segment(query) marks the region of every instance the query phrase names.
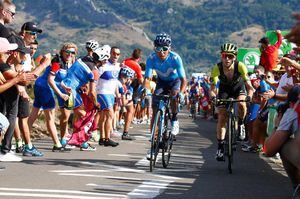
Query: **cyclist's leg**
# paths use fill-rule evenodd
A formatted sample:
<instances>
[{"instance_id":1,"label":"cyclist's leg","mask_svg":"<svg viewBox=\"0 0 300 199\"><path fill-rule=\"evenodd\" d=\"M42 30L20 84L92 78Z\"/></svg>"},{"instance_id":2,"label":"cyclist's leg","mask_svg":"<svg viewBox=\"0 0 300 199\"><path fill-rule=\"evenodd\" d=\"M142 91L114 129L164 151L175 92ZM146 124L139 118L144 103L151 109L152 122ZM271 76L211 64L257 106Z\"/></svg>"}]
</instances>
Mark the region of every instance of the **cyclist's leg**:
<instances>
[{"instance_id":1,"label":"cyclist's leg","mask_svg":"<svg viewBox=\"0 0 300 199\"><path fill-rule=\"evenodd\" d=\"M217 134L217 139L218 143L216 155L216 159L219 161L223 161L225 160L224 153L224 148L226 132L227 113L227 110L225 104L217 104L218 109L218 113L217 130L216 128ZM230 94L230 87L220 84L218 96L219 99L227 99L231 97Z\"/></svg>"},{"instance_id":2,"label":"cyclist's leg","mask_svg":"<svg viewBox=\"0 0 300 199\"><path fill-rule=\"evenodd\" d=\"M170 103L172 116L171 119L171 125L172 127L171 132L173 135L177 135L179 132L179 123L177 117L178 112L179 112L178 108L179 106L179 102L177 97L180 90L180 87L181 83L180 79L177 79L170 83L169 83L168 87L171 89L169 89L171 92L171 99Z\"/></svg>"},{"instance_id":3,"label":"cyclist's leg","mask_svg":"<svg viewBox=\"0 0 300 199\"><path fill-rule=\"evenodd\" d=\"M246 136L245 133L245 119L247 112L247 107L246 102L238 102L238 116L239 134L239 138L242 140L244 140ZM245 100L247 94L244 82L242 79L239 83L234 86L233 91L233 92L237 94L236 99L241 100Z\"/></svg>"}]
</instances>

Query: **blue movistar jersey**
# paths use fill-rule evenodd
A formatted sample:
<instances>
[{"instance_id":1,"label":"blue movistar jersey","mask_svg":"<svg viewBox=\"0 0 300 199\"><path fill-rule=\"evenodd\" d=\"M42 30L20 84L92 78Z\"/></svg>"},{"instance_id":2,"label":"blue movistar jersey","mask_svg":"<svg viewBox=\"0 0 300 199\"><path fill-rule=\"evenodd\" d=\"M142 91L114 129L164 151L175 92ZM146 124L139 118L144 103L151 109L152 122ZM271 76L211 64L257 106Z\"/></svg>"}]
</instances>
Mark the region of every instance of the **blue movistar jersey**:
<instances>
[{"instance_id":1,"label":"blue movistar jersey","mask_svg":"<svg viewBox=\"0 0 300 199\"><path fill-rule=\"evenodd\" d=\"M82 86L90 81L92 81L94 80L94 76L90 68L80 59L78 59L68 70L66 77L62 80L62 84L73 89L75 89L77 90Z\"/></svg>"},{"instance_id":2,"label":"blue movistar jersey","mask_svg":"<svg viewBox=\"0 0 300 199\"><path fill-rule=\"evenodd\" d=\"M171 51L168 56L165 60L161 60L157 55L155 52L150 55L147 60L146 65L145 78L148 78L152 77L152 73L154 69L157 74L158 78L164 81L172 81L179 78L185 78L186 76L181 57L176 53L172 51Z\"/></svg>"}]
</instances>

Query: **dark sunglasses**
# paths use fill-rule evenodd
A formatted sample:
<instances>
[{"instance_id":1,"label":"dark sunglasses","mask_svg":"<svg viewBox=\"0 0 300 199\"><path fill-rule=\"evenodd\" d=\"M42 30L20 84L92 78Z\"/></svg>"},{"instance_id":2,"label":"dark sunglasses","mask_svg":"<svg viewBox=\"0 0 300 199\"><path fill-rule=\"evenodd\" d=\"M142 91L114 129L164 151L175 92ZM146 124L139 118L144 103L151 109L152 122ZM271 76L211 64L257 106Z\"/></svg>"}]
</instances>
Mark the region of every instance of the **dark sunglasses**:
<instances>
[{"instance_id":1,"label":"dark sunglasses","mask_svg":"<svg viewBox=\"0 0 300 199\"><path fill-rule=\"evenodd\" d=\"M75 56L76 52L75 51L65 50L65 53L68 54L74 54Z\"/></svg>"},{"instance_id":2,"label":"dark sunglasses","mask_svg":"<svg viewBox=\"0 0 300 199\"><path fill-rule=\"evenodd\" d=\"M16 13L11 11L12 10L6 9L4 10L10 13L13 18Z\"/></svg>"},{"instance_id":3,"label":"dark sunglasses","mask_svg":"<svg viewBox=\"0 0 300 199\"><path fill-rule=\"evenodd\" d=\"M24 31L30 35L34 36L37 35L37 32L29 31Z\"/></svg>"},{"instance_id":4,"label":"dark sunglasses","mask_svg":"<svg viewBox=\"0 0 300 199\"><path fill-rule=\"evenodd\" d=\"M161 47L155 47L154 51L155 50L157 52L164 52L169 50L171 48L167 46L163 46Z\"/></svg>"},{"instance_id":5,"label":"dark sunglasses","mask_svg":"<svg viewBox=\"0 0 300 199\"><path fill-rule=\"evenodd\" d=\"M232 59L236 56L232 54L228 54L224 53L222 54L222 58L227 59L225 58Z\"/></svg>"}]
</instances>

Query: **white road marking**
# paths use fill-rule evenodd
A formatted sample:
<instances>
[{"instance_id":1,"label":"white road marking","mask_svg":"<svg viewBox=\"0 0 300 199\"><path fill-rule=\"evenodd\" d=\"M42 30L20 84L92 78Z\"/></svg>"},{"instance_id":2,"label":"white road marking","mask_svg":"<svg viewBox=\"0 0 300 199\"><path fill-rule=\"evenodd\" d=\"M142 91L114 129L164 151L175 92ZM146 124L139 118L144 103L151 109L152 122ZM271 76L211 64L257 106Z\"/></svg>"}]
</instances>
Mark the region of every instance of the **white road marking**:
<instances>
[{"instance_id":1,"label":"white road marking","mask_svg":"<svg viewBox=\"0 0 300 199\"><path fill-rule=\"evenodd\" d=\"M0 195L5 196L24 196L37 197L42 198L40 197L47 198L60 198L81 199L88 199L107 198L127 198L125 195L117 194L98 193L72 190L63 190L43 189L34 189L14 188L8 188L0 187L1 193L0 191Z\"/></svg>"}]
</instances>

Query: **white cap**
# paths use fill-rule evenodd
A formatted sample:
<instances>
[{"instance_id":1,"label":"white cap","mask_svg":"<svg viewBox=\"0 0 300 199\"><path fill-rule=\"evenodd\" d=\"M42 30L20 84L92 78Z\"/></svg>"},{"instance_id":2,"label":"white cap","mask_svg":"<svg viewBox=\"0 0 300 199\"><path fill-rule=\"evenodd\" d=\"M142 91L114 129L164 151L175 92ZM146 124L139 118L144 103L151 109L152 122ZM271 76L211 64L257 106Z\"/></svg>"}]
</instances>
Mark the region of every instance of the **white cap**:
<instances>
[{"instance_id":1,"label":"white cap","mask_svg":"<svg viewBox=\"0 0 300 199\"><path fill-rule=\"evenodd\" d=\"M9 43L9 42L6 38L0 37L0 53L3 53L8 51L17 49L18 48L18 44L14 43Z\"/></svg>"}]
</instances>

